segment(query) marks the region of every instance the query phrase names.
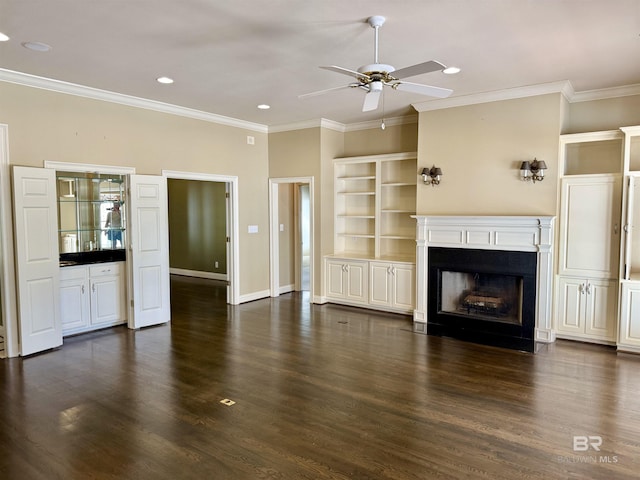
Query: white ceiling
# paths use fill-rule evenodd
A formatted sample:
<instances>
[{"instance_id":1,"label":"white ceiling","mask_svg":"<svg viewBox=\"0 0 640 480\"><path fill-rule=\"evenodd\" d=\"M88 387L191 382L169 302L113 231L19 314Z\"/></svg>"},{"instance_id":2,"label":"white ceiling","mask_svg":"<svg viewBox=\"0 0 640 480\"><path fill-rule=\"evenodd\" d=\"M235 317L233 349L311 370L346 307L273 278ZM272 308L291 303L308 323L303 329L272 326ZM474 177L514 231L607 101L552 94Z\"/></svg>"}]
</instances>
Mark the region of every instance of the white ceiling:
<instances>
[{"instance_id":1,"label":"white ceiling","mask_svg":"<svg viewBox=\"0 0 640 480\"><path fill-rule=\"evenodd\" d=\"M463 69L455 77L436 72L413 77L407 80L454 89L452 97L569 79L577 92L640 83L640 0L235 0L0 0L0 32L10 35L10 41L0 43L0 68L11 70L163 102L271 126L324 118L347 124L379 119L381 111L361 113L364 90L347 89L300 101L298 94L349 84L351 78L317 68L321 65L337 65L353 69L373 61L373 31L365 22L370 15L383 15L388 19L380 31L380 62L400 68L433 59ZM426 97L387 89L384 99L387 118L415 112L410 104L430 100ZM50 53L35 52L20 46L28 40L52 45ZM155 78L165 75L176 79L173 85L158 85ZM263 102L272 106L264 112L255 107Z\"/></svg>"}]
</instances>

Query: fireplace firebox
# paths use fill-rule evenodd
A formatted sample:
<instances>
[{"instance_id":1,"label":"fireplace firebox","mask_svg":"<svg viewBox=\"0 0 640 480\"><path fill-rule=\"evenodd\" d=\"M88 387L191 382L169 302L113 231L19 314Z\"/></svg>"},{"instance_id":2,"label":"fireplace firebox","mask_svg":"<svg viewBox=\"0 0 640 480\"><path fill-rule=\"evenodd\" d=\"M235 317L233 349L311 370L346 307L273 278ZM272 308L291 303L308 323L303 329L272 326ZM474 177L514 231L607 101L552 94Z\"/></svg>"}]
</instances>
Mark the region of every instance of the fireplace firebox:
<instances>
[{"instance_id":1,"label":"fireplace firebox","mask_svg":"<svg viewBox=\"0 0 640 480\"><path fill-rule=\"evenodd\" d=\"M474 342L532 352L534 351L537 256L534 252L428 247L428 310L427 333L432 335L447 336Z\"/></svg>"}]
</instances>

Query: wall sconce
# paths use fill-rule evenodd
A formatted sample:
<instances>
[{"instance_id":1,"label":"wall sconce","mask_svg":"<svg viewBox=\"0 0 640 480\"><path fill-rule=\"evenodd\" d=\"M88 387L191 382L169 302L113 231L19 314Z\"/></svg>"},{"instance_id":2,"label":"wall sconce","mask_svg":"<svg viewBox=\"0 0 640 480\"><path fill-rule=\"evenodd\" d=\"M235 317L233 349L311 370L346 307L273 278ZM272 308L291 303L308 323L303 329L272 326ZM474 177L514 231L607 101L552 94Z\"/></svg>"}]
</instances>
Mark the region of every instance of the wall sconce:
<instances>
[{"instance_id":1,"label":"wall sconce","mask_svg":"<svg viewBox=\"0 0 640 480\"><path fill-rule=\"evenodd\" d=\"M441 168L435 166L435 165L430 168L432 169L424 168L422 169L421 174L423 181L425 185L431 184L433 186L440 184L441 177L443 174Z\"/></svg>"},{"instance_id":2,"label":"wall sconce","mask_svg":"<svg viewBox=\"0 0 640 480\"><path fill-rule=\"evenodd\" d=\"M535 157L534 160L530 162L528 161L523 161L520 167L520 173L522 181L533 181L534 184L537 181L542 181L544 178L545 171L547 168L545 161L542 160L538 161Z\"/></svg>"}]
</instances>

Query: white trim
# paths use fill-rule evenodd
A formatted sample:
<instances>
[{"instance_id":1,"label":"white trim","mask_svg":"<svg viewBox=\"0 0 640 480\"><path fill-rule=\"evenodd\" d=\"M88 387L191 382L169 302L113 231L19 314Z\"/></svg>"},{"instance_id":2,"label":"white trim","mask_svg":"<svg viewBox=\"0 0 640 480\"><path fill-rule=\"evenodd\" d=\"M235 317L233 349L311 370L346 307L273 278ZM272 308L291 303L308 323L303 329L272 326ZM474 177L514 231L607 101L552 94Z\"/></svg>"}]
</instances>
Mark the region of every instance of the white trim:
<instances>
[{"instance_id":1,"label":"white trim","mask_svg":"<svg viewBox=\"0 0 640 480\"><path fill-rule=\"evenodd\" d=\"M260 291L242 295L239 298L239 303L245 303L266 298L270 297L270 291L268 290L262 290L264 291Z\"/></svg>"},{"instance_id":2,"label":"white trim","mask_svg":"<svg viewBox=\"0 0 640 480\"><path fill-rule=\"evenodd\" d=\"M97 172L107 174L116 174L127 175L136 173L135 167L120 167L116 166L92 164L78 163L63 162L44 160L44 168L54 169L58 171L85 172Z\"/></svg>"},{"instance_id":3,"label":"white trim","mask_svg":"<svg viewBox=\"0 0 640 480\"><path fill-rule=\"evenodd\" d=\"M268 134L268 127L265 125L241 120L216 114L157 101L123 94L38 76L0 68L0 81L22 85L51 91L66 94L139 108L220 124Z\"/></svg>"},{"instance_id":4,"label":"white trim","mask_svg":"<svg viewBox=\"0 0 640 480\"><path fill-rule=\"evenodd\" d=\"M310 244L309 248L310 264L310 279L309 288L311 301L313 301L314 286L315 242L315 234L314 211L315 207L314 176L309 177L293 177L269 178L269 237L270 243L269 247L270 253L270 295L275 298L280 294L279 277L279 232L278 209L278 188L279 184L291 184L300 183L309 185L310 235Z\"/></svg>"},{"instance_id":5,"label":"white trim","mask_svg":"<svg viewBox=\"0 0 640 480\"><path fill-rule=\"evenodd\" d=\"M10 175L8 125L0 123L0 197L1 201L0 210L0 246L1 250L0 257L0 295L2 299L2 318L4 327L5 353L6 357L14 357L20 354L17 311L17 295L15 280L15 267L13 225L11 207L12 203Z\"/></svg>"},{"instance_id":6,"label":"white trim","mask_svg":"<svg viewBox=\"0 0 640 480\"><path fill-rule=\"evenodd\" d=\"M419 112L423 112L492 102L515 99L554 93L562 93L570 102L574 91L569 81L556 82L518 87L467 95L463 95L451 97L444 99L431 100L413 104L411 105Z\"/></svg>"},{"instance_id":7,"label":"white trim","mask_svg":"<svg viewBox=\"0 0 640 480\"><path fill-rule=\"evenodd\" d=\"M280 295L290 293L295 291L295 285L293 284L288 284L290 285L280 286L279 289L279 293Z\"/></svg>"},{"instance_id":8,"label":"white trim","mask_svg":"<svg viewBox=\"0 0 640 480\"><path fill-rule=\"evenodd\" d=\"M170 268L170 274L191 277L202 278L216 280L227 281L228 279L227 274L211 272L191 270L187 269L174 268Z\"/></svg>"},{"instance_id":9,"label":"white trim","mask_svg":"<svg viewBox=\"0 0 640 480\"><path fill-rule=\"evenodd\" d=\"M385 127L390 127L408 124L414 124L418 122L418 116L414 114L401 117L384 118ZM347 124L345 130L347 132L372 129L379 129L381 125L382 119L375 120L356 123Z\"/></svg>"},{"instance_id":10,"label":"white trim","mask_svg":"<svg viewBox=\"0 0 640 480\"><path fill-rule=\"evenodd\" d=\"M276 133L299 130L313 128L325 128L336 131L341 133L345 133L345 125L335 121L322 118L318 119L315 119L272 126L268 127L268 133Z\"/></svg>"},{"instance_id":11,"label":"white trim","mask_svg":"<svg viewBox=\"0 0 640 480\"><path fill-rule=\"evenodd\" d=\"M185 172L169 170L162 170L162 175L167 178L220 182L226 183L229 187L229 204L230 212L228 220L227 230L230 237L229 248L229 254L227 260L227 274L229 278L228 303L235 305L242 303L240 295L239 248L239 207L238 176L221 175L192 172Z\"/></svg>"},{"instance_id":12,"label":"white trim","mask_svg":"<svg viewBox=\"0 0 640 480\"><path fill-rule=\"evenodd\" d=\"M571 103L575 103L589 101L600 100L612 98L618 98L627 96L640 95L640 84L635 84L633 85L622 86L603 89L582 91L574 94L570 100Z\"/></svg>"}]
</instances>

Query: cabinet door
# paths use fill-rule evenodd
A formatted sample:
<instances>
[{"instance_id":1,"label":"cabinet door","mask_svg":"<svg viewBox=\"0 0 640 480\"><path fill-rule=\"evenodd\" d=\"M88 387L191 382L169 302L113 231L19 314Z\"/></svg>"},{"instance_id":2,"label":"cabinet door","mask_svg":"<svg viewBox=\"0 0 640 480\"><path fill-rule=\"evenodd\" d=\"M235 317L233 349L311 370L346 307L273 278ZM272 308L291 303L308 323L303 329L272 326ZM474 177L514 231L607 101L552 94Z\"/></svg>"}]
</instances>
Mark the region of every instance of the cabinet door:
<instances>
[{"instance_id":1,"label":"cabinet door","mask_svg":"<svg viewBox=\"0 0 640 480\"><path fill-rule=\"evenodd\" d=\"M347 265L346 272L347 276L346 285L346 299L353 301L364 303L367 303L368 262L356 262L350 261Z\"/></svg>"},{"instance_id":2,"label":"cabinet door","mask_svg":"<svg viewBox=\"0 0 640 480\"><path fill-rule=\"evenodd\" d=\"M616 336L617 298L617 282L612 282L600 280L589 280L586 287L586 292L585 299L586 303L585 314L585 334L593 336L603 340L614 341Z\"/></svg>"},{"instance_id":3,"label":"cabinet door","mask_svg":"<svg viewBox=\"0 0 640 480\"><path fill-rule=\"evenodd\" d=\"M560 274L574 275L595 278L617 278L618 273L620 240L619 235L619 227L621 203L621 177L612 175L592 175L577 178L565 177L562 181L560 236Z\"/></svg>"},{"instance_id":4,"label":"cabinet door","mask_svg":"<svg viewBox=\"0 0 640 480\"><path fill-rule=\"evenodd\" d=\"M119 276L104 276L90 279L91 287L91 324L94 325L115 323L122 320L123 300L121 281Z\"/></svg>"},{"instance_id":5,"label":"cabinet door","mask_svg":"<svg viewBox=\"0 0 640 480\"><path fill-rule=\"evenodd\" d=\"M71 333L83 330L87 328L89 324L90 312L90 297L87 270L85 267L65 267L60 274L60 303L63 334Z\"/></svg>"},{"instance_id":6,"label":"cabinet door","mask_svg":"<svg viewBox=\"0 0 640 480\"><path fill-rule=\"evenodd\" d=\"M392 274L391 278L393 291L394 307L404 309L408 311L415 309L415 268L413 265L401 264L397 264L392 267Z\"/></svg>"},{"instance_id":7,"label":"cabinet door","mask_svg":"<svg viewBox=\"0 0 640 480\"><path fill-rule=\"evenodd\" d=\"M632 347L637 351L640 347L640 284L635 282L626 282L622 284L621 303L621 310L620 329L618 343L619 348L626 346Z\"/></svg>"},{"instance_id":8,"label":"cabinet door","mask_svg":"<svg viewBox=\"0 0 640 480\"><path fill-rule=\"evenodd\" d=\"M343 261L326 260L326 276L327 280L326 293L327 297L340 298L344 298L346 295L345 280L346 275L345 270L345 265Z\"/></svg>"},{"instance_id":9,"label":"cabinet door","mask_svg":"<svg viewBox=\"0 0 640 480\"><path fill-rule=\"evenodd\" d=\"M387 263L370 262L369 275L370 276L369 283L369 301L372 305L387 306L391 306L392 302L391 293L392 293L391 284L391 265Z\"/></svg>"},{"instance_id":10,"label":"cabinet door","mask_svg":"<svg viewBox=\"0 0 640 480\"><path fill-rule=\"evenodd\" d=\"M557 311L556 315L557 331L562 332L576 334L580 334L584 333L585 300L583 298L585 294L584 280L564 277L558 278L557 297Z\"/></svg>"}]
</instances>

